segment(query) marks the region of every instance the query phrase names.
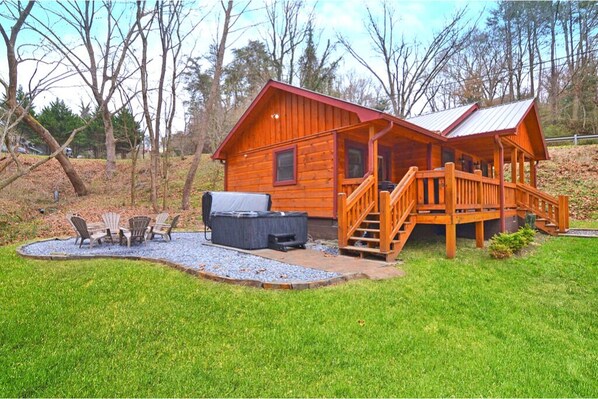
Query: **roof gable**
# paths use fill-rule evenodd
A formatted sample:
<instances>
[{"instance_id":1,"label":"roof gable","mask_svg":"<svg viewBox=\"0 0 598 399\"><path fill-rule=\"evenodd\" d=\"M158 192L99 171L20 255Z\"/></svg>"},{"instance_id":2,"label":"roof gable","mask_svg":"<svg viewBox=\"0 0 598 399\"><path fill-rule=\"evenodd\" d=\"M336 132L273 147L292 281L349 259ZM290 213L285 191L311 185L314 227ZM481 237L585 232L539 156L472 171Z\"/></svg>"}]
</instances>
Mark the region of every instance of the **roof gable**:
<instances>
[{"instance_id":1,"label":"roof gable","mask_svg":"<svg viewBox=\"0 0 598 399\"><path fill-rule=\"evenodd\" d=\"M447 134L449 138L455 138L493 132L508 132L515 133L517 127L523 120L534 103L534 99L525 100L478 110L474 112L460 124Z\"/></svg>"},{"instance_id":2,"label":"roof gable","mask_svg":"<svg viewBox=\"0 0 598 399\"><path fill-rule=\"evenodd\" d=\"M221 154L235 135L236 132L240 130L243 125L251 119L253 114L259 111L260 106L265 102L278 90L300 96L305 98L311 100L350 112L355 114L360 122L365 122L378 119L385 114L379 111L355 104L339 99L273 80L269 80L256 97L222 142L218 148L212 156L213 159L221 159Z\"/></svg>"}]
</instances>

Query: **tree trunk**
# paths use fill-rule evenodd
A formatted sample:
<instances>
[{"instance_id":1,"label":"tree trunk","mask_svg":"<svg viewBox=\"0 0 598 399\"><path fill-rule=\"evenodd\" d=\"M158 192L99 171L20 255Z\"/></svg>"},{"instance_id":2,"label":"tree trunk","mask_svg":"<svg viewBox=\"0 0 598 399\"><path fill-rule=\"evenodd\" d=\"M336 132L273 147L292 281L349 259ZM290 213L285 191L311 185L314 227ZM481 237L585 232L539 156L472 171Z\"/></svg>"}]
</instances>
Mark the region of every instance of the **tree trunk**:
<instances>
[{"instance_id":1,"label":"tree trunk","mask_svg":"<svg viewBox=\"0 0 598 399\"><path fill-rule=\"evenodd\" d=\"M50 133L47 129L46 129L32 116L19 106L16 112L20 117L20 114L25 113L27 114L23 117L23 122L43 140L49 148L50 152L54 152L60 148L59 144ZM56 157L68 178L75 191L78 196L84 196L89 194L89 193L82 179L81 179L64 153L61 152L56 155Z\"/></svg>"},{"instance_id":2,"label":"tree trunk","mask_svg":"<svg viewBox=\"0 0 598 399\"><path fill-rule=\"evenodd\" d=\"M220 79L222 72L227 38L230 26L230 22L233 5L233 1L229 0L225 13L225 17L222 36L218 47L213 79L205 108L201 116L201 123L199 129L199 138L192 162L188 172L183 190L182 203L182 209L185 210L189 209L190 197L194 181L201 158L207 131L209 127L209 121L212 116L216 104L219 99Z\"/></svg>"},{"instance_id":3,"label":"tree trunk","mask_svg":"<svg viewBox=\"0 0 598 399\"><path fill-rule=\"evenodd\" d=\"M106 178L111 179L116 171L116 141L114 137L114 131L112 121L112 116L108 109L107 110L107 105L105 105L102 112L102 118L105 131L106 159Z\"/></svg>"}]
</instances>

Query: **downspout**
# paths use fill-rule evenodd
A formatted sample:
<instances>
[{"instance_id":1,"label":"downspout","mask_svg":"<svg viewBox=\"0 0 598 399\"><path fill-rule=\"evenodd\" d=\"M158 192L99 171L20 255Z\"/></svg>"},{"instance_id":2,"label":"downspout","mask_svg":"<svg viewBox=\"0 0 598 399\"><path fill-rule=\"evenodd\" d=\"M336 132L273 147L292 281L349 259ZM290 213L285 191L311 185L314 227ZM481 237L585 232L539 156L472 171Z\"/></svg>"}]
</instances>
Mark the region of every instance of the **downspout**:
<instances>
[{"instance_id":1,"label":"downspout","mask_svg":"<svg viewBox=\"0 0 598 399\"><path fill-rule=\"evenodd\" d=\"M504 148L500 139L497 134L494 138L495 142L499 149L499 167L498 165L499 173L499 197L500 207L499 211L500 223L500 231L505 233L506 229L505 208L505 198L504 175Z\"/></svg>"},{"instance_id":2,"label":"downspout","mask_svg":"<svg viewBox=\"0 0 598 399\"><path fill-rule=\"evenodd\" d=\"M333 192L333 218L338 219L337 209L338 203L337 198L338 200L338 194L339 190L338 189L339 179L338 172L339 174L338 165L338 132L335 130L333 133L333 187L334 185Z\"/></svg>"},{"instance_id":3,"label":"downspout","mask_svg":"<svg viewBox=\"0 0 598 399\"><path fill-rule=\"evenodd\" d=\"M373 143L381 138L392 129L394 125L394 121L389 121L389 125L374 135L368 142L368 169L369 173L373 173L374 167L374 162L378 160L373 159Z\"/></svg>"}]
</instances>

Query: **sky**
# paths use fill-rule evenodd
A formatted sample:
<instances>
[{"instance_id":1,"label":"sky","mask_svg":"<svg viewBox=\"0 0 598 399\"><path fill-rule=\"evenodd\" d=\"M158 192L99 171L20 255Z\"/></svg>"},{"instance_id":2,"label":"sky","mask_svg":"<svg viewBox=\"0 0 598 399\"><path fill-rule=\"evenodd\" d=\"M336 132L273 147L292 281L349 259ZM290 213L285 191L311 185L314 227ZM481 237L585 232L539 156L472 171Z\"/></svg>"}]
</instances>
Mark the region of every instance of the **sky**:
<instances>
[{"instance_id":1,"label":"sky","mask_svg":"<svg viewBox=\"0 0 598 399\"><path fill-rule=\"evenodd\" d=\"M415 38L424 44L431 39L432 33L442 28L444 22L460 9L467 7L467 17L474 21L484 12L493 7L494 2L482 1L448 0L444 1L430 0L419 1L405 0L395 0L388 3L393 6L398 17L398 30L408 38ZM363 0L305 0L309 8L315 8L315 24L320 31L322 44L329 38L333 43L338 35L342 35L350 40L354 47L361 50L368 58L372 58L371 47L363 20L366 4L375 12L380 9L379 1ZM195 20L207 15L190 38L184 53L195 56L205 54L210 44L217 40L222 17L220 3L214 0L194 2L198 6L193 16ZM240 29L229 37L230 49L241 47L249 40L264 38L266 28L264 6L261 0L254 0L249 7L252 11L245 13L235 26ZM81 103L92 102L90 94L78 79L72 78L62 82L59 86L38 96L34 103L38 111L58 97L64 100L76 113ZM343 56L341 72L352 70L367 77L367 72L338 46L336 57ZM184 102L186 98L183 90L179 90L178 113L174 126L176 130L182 130L184 126ZM30 63L19 70L19 80L25 87L34 70L34 65ZM4 46L0 44L0 77L7 78L6 52ZM53 28L62 33L67 41L76 39L65 26L58 25ZM20 38L20 44L39 41L39 39L25 32ZM150 73L155 76L158 72L158 63L154 62L150 67ZM12 25L0 16L0 21L6 29ZM50 58L59 59L59 54L47 54ZM43 5L52 7L53 2L45 0ZM0 5L0 15L5 13L5 5ZM231 60L229 50L227 60ZM193 49L193 54L188 53Z\"/></svg>"}]
</instances>

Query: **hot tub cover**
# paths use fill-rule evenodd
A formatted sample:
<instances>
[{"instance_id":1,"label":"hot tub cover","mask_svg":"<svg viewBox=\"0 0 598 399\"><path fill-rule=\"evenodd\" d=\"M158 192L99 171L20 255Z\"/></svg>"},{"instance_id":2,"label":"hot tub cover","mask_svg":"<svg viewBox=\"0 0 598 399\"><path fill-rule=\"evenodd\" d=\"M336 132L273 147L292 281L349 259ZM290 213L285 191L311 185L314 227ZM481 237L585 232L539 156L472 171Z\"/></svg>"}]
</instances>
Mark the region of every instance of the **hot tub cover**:
<instances>
[{"instance_id":1,"label":"hot tub cover","mask_svg":"<svg viewBox=\"0 0 598 399\"><path fill-rule=\"evenodd\" d=\"M205 225L211 228L211 214L215 212L242 211L268 211L271 206L271 199L269 194L248 193L238 192L219 192L209 191L204 193L202 200L202 218Z\"/></svg>"}]
</instances>

